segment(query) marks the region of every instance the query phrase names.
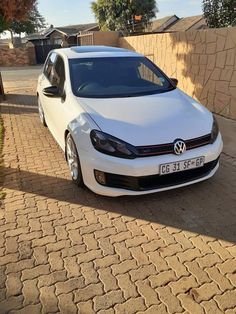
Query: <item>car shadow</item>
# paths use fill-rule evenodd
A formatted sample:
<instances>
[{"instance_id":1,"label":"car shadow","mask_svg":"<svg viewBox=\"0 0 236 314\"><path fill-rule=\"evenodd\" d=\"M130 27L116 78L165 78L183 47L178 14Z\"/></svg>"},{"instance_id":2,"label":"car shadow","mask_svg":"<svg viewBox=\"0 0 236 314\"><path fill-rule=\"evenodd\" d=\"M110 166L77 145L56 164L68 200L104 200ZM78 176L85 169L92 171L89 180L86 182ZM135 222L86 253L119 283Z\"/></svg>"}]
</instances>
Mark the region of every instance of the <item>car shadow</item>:
<instances>
[{"instance_id":1,"label":"car shadow","mask_svg":"<svg viewBox=\"0 0 236 314\"><path fill-rule=\"evenodd\" d=\"M97 195L85 188L79 188L72 183L69 177L59 177L36 173L23 170L1 167L0 172L4 177L4 182L3 187L9 190L20 191L27 197L27 192L32 198L32 194L59 201L82 206L89 206L105 212L110 212L167 226L199 234L203 234L210 237L236 243L236 219L235 204L236 198L235 194L236 170L228 161L222 158L221 167L215 177L207 181L187 187L158 193L140 196L111 198Z\"/></svg>"},{"instance_id":2,"label":"car shadow","mask_svg":"<svg viewBox=\"0 0 236 314\"><path fill-rule=\"evenodd\" d=\"M11 167L1 167L0 173L4 178L3 186L9 194L19 191L23 198L38 196L60 202L77 205L79 211L79 206L89 206L95 209L113 213L130 217L130 219L139 219L199 234L203 234L213 238L221 239L236 243L236 169L236 165L227 155L223 154L220 168L216 175L210 180L184 188L176 189L164 192L140 196L112 198L97 195L86 189L82 189L75 186L70 180L69 175L61 150L57 150L56 144L45 128L40 127L39 119L35 122L37 126L29 136L28 140L32 141L31 145L43 145L37 149L37 160L40 162L38 167L30 161L30 155L27 160L36 172L22 167L29 167L25 163L20 165L22 169ZM37 113L36 96L25 94L8 94L7 101L1 104L1 113L26 115L29 113ZM37 137L47 138L47 141L36 141ZM50 167L44 167L44 162L50 162ZM55 150L51 159L51 146ZM12 156L9 160L15 160L16 156ZM28 120L22 120L22 123L28 123ZM22 158L26 159L23 153Z\"/></svg>"},{"instance_id":3,"label":"car shadow","mask_svg":"<svg viewBox=\"0 0 236 314\"><path fill-rule=\"evenodd\" d=\"M9 104L13 105L15 104L19 106L29 106L36 107L37 105L37 98L35 93L35 95L29 94L8 93L7 92L5 101L3 101L1 105L4 104Z\"/></svg>"}]
</instances>

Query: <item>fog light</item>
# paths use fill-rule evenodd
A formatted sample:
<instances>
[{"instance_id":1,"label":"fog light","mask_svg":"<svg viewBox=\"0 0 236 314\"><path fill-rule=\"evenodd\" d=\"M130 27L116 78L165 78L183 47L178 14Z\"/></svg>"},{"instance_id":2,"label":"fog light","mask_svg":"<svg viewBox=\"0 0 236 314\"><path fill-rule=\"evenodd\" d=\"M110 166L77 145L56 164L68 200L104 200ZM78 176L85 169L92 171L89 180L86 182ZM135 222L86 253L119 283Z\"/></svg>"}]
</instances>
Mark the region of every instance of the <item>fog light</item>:
<instances>
[{"instance_id":1,"label":"fog light","mask_svg":"<svg viewBox=\"0 0 236 314\"><path fill-rule=\"evenodd\" d=\"M95 177L98 183L103 184L101 185L105 185L106 183L106 177L104 172L98 170L94 170Z\"/></svg>"}]
</instances>

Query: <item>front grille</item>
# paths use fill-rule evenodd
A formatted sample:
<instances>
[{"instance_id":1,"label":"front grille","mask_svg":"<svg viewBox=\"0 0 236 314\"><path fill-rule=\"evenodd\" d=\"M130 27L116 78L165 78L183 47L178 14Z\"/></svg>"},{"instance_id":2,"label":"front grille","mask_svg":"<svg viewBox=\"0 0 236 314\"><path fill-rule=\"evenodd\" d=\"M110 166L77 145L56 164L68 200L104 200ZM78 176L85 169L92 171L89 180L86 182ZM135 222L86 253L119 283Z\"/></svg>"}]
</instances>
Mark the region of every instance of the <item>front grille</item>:
<instances>
[{"instance_id":1,"label":"front grille","mask_svg":"<svg viewBox=\"0 0 236 314\"><path fill-rule=\"evenodd\" d=\"M159 155L170 154L174 153L174 143L169 143L165 144L147 146L140 146L136 147L138 153L137 157L157 156ZM210 144L211 142L211 134L207 134L207 135L192 139L186 140L184 141L186 145L186 149L188 150L206 145Z\"/></svg>"},{"instance_id":2,"label":"front grille","mask_svg":"<svg viewBox=\"0 0 236 314\"><path fill-rule=\"evenodd\" d=\"M118 188L135 191L143 191L162 188L173 186L177 185L182 184L196 180L206 176L215 168L219 160L219 158L206 164L202 167L190 170L183 171L176 173L161 176L157 175L144 176L140 177L127 176L108 173L105 173L106 182L105 186L109 187Z\"/></svg>"}]
</instances>

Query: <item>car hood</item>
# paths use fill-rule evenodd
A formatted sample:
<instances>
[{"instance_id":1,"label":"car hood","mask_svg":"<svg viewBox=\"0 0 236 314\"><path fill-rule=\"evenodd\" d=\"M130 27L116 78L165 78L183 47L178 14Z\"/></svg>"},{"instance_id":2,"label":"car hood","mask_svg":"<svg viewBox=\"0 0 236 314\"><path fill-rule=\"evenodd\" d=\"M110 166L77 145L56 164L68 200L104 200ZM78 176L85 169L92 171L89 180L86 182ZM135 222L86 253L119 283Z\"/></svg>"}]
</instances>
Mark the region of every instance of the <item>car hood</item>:
<instances>
[{"instance_id":1,"label":"car hood","mask_svg":"<svg viewBox=\"0 0 236 314\"><path fill-rule=\"evenodd\" d=\"M181 139L185 140L202 136L210 133L212 125L212 114L204 107L178 89L160 94L137 97L121 98L104 98L100 99L88 98L78 98L78 102L91 117L102 131L112 135L129 143L136 146L161 144L166 143L170 143L177 139Z\"/></svg>"}]
</instances>

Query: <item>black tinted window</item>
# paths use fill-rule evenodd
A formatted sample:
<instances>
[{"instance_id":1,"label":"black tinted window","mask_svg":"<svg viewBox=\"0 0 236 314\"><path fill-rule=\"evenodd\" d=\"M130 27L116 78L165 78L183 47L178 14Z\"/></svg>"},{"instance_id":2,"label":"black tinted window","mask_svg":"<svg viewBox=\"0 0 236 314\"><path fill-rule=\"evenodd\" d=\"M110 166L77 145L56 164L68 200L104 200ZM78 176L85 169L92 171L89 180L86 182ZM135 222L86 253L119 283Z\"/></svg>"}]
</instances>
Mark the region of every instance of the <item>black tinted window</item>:
<instances>
[{"instance_id":1,"label":"black tinted window","mask_svg":"<svg viewBox=\"0 0 236 314\"><path fill-rule=\"evenodd\" d=\"M57 58L54 66L51 73L52 73L50 80L51 84L55 86L59 87L60 90L63 91L65 79L65 73L64 62L62 58L63 57L57 56Z\"/></svg>"},{"instance_id":2,"label":"black tinted window","mask_svg":"<svg viewBox=\"0 0 236 314\"><path fill-rule=\"evenodd\" d=\"M171 90L175 88L170 81L151 61L144 57L108 57L106 58L82 58L69 60L72 86L74 94L80 97L122 97L139 96L158 93L162 93Z\"/></svg>"},{"instance_id":3,"label":"black tinted window","mask_svg":"<svg viewBox=\"0 0 236 314\"><path fill-rule=\"evenodd\" d=\"M56 55L57 56L55 52L52 52L49 56L45 65L44 70L44 74L49 80L50 78L51 72L56 59Z\"/></svg>"}]
</instances>

